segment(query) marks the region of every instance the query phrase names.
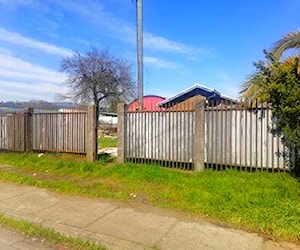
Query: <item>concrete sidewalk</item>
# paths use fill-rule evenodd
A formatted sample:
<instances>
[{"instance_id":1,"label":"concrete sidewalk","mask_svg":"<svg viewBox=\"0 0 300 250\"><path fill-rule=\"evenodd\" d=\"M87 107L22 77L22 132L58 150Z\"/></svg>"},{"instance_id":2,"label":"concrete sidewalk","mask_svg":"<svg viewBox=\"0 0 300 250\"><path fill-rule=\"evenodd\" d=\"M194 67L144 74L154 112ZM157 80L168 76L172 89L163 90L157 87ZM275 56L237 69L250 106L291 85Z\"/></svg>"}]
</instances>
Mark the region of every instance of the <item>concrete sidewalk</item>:
<instances>
[{"instance_id":1,"label":"concrete sidewalk","mask_svg":"<svg viewBox=\"0 0 300 250\"><path fill-rule=\"evenodd\" d=\"M45 227L51 228L62 233L95 241L111 249L168 249L172 250L181 249L223 249L296 249L300 249L299 246L291 243L278 243L267 240L255 234L221 227L201 220L192 219L178 213L162 209L158 209L142 205L137 205L132 207L128 204L116 201L100 199L93 199L74 196L59 195L47 190L30 187L19 186L14 184L0 182L0 213L18 219L22 219L40 224Z\"/></svg>"}]
</instances>

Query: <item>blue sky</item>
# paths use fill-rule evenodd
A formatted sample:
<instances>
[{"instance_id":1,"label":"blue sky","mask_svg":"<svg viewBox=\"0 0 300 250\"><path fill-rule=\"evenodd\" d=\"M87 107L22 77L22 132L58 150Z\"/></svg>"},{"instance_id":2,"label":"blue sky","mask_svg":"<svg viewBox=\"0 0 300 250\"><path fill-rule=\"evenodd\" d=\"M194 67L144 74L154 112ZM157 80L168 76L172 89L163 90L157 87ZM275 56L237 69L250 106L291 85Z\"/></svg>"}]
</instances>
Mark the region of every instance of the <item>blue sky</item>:
<instances>
[{"instance_id":1,"label":"blue sky","mask_svg":"<svg viewBox=\"0 0 300 250\"><path fill-rule=\"evenodd\" d=\"M197 83L213 88L225 95L236 98L241 85L248 75L255 71L252 62L263 59L263 49L268 49L285 34L300 28L300 0L253 0L249 1L221 0L199 1L143 0L144 10L144 93L169 97ZM56 94L66 92L63 82L66 76L58 70L63 57L72 55L72 51L86 52L91 45L103 48L110 47L113 54L130 62L133 66L134 77L136 74L136 17L135 0L0 0L0 101L12 101L40 100L55 101Z\"/></svg>"}]
</instances>

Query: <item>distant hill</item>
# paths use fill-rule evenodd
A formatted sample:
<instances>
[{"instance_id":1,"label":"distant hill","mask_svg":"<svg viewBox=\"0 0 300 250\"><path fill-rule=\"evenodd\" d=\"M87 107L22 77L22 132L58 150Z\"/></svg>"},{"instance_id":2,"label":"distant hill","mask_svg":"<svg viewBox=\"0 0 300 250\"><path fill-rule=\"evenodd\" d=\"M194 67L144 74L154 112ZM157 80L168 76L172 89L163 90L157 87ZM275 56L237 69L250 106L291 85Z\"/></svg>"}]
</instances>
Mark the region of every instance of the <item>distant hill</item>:
<instances>
[{"instance_id":1,"label":"distant hill","mask_svg":"<svg viewBox=\"0 0 300 250\"><path fill-rule=\"evenodd\" d=\"M10 110L21 110L27 107L30 107L36 109L40 109L57 110L61 108L71 108L80 106L76 104L71 102L49 102L41 100L32 100L27 102L23 102L15 101L17 102L11 101L5 102L1 101L0 104L0 108L1 110L5 109Z\"/></svg>"}]
</instances>

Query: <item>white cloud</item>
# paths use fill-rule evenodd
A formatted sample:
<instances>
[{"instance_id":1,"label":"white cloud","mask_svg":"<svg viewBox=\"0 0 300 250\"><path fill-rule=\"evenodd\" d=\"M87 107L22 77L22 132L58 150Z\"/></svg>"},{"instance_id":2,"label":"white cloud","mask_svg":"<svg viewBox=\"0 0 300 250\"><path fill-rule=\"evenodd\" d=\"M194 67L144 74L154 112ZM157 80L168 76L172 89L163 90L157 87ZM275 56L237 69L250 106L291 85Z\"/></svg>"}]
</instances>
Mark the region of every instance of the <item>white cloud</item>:
<instances>
[{"instance_id":1,"label":"white cloud","mask_svg":"<svg viewBox=\"0 0 300 250\"><path fill-rule=\"evenodd\" d=\"M40 93L33 93L25 92L21 90L16 89L6 90L1 89L0 98L1 101L21 101L38 100L53 101L53 100L55 96L49 96L48 94L48 98L46 98Z\"/></svg>"},{"instance_id":2,"label":"white cloud","mask_svg":"<svg viewBox=\"0 0 300 250\"><path fill-rule=\"evenodd\" d=\"M148 48L162 50L184 54L188 54L193 55L206 53L207 50L202 48L196 48L189 46L185 45L185 44L169 40L163 37L156 36L150 33L146 32L145 31L144 38L144 46Z\"/></svg>"},{"instance_id":3,"label":"white cloud","mask_svg":"<svg viewBox=\"0 0 300 250\"><path fill-rule=\"evenodd\" d=\"M35 94L40 96L40 100L41 98L42 100L45 95L58 93L63 89L57 85L53 85L53 83L44 83L30 82L14 81L4 80L0 80L0 85L7 87L4 89L12 90L16 90L24 94L28 94L31 95Z\"/></svg>"},{"instance_id":4,"label":"white cloud","mask_svg":"<svg viewBox=\"0 0 300 250\"><path fill-rule=\"evenodd\" d=\"M34 99L53 100L54 96L58 93L66 92L66 88L62 86L62 84L66 78L65 74L37 65L33 64L10 55L0 53L0 100L27 100Z\"/></svg>"},{"instance_id":5,"label":"white cloud","mask_svg":"<svg viewBox=\"0 0 300 250\"><path fill-rule=\"evenodd\" d=\"M12 53L12 51L6 48L0 47L0 53L2 54L11 55Z\"/></svg>"},{"instance_id":6,"label":"white cloud","mask_svg":"<svg viewBox=\"0 0 300 250\"><path fill-rule=\"evenodd\" d=\"M164 68L175 69L179 67L179 65L173 62L167 60L161 59L155 57L145 56L144 59L144 63L147 64L153 65L160 68Z\"/></svg>"},{"instance_id":7,"label":"white cloud","mask_svg":"<svg viewBox=\"0 0 300 250\"><path fill-rule=\"evenodd\" d=\"M99 26L99 25L108 30L111 35L118 39L132 44L136 44L136 27L126 21L115 16L106 10L103 4L93 0L89 0L89 4L85 4L84 2L76 0L65 0L55 2L67 11L71 11L77 14L78 16L87 18L85 20L91 21ZM169 52L186 55L189 58L194 58L194 56L208 53L208 49L191 46L177 41L173 41L164 37L156 35L150 32L144 31L144 47L149 49ZM59 55L68 56L73 53L67 49L56 47L52 45L34 40L16 33L10 32L0 28L0 39L10 42L37 49L41 49L45 52ZM15 1L15 4L21 4L21 1ZM132 8L134 9L136 5L132 4ZM33 2L28 0L28 4Z\"/></svg>"},{"instance_id":8,"label":"white cloud","mask_svg":"<svg viewBox=\"0 0 300 250\"><path fill-rule=\"evenodd\" d=\"M69 56L73 55L71 50L59 47L46 43L35 40L28 37L23 36L20 34L13 32L8 31L2 28L0 28L0 40L10 43L19 45L21 46L35 49L40 50L46 53L52 54L56 54L62 56Z\"/></svg>"},{"instance_id":9,"label":"white cloud","mask_svg":"<svg viewBox=\"0 0 300 250\"><path fill-rule=\"evenodd\" d=\"M15 73L21 77L24 77L28 79L32 78L38 80L52 79L51 80L51 81L56 83L60 83L65 79L65 75L56 71L51 70L38 65L35 65L31 63L10 55L0 54L0 70L2 70L3 75L6 74L9 76L14 73ZM1 78L1 73L0 76Z\"/></svg>"},{"instance_id":10,"label":"white cloud","mask_svg":"<svg viewBox=\"0 0 300 250\"><path fill-rule=\"evenodd\" d=\"M79 14L79 16L85 16L87 20L92 21L98 25L100 25L106 29L117 38L123 41L129 42L135 44L136 42L136 27L129 23L113 15L105 10L104 6L96 2L91 0L88 5L78 1L66 1L59 1L58 5L59 4L66 9L70 10ZM209 51L204 48L199 48L191 46L175 41L170 40L161 36L156 35L145 31L144 34L144 47L150 49L170 52L192 56L206 53Z\"/></svg>"}]
</instances>

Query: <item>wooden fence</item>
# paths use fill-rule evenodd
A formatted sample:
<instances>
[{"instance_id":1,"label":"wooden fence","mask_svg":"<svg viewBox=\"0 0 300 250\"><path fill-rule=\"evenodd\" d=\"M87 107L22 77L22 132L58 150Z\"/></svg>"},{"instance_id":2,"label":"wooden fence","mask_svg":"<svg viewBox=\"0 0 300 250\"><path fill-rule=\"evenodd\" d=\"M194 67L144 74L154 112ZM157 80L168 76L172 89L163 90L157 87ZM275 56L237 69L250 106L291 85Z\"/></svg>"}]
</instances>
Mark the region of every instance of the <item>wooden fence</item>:
<instances>
[{"instance_id":1,"label":"wooden fence","mask_svg":"<svg viewBox=\"0 0 300 250\"><path fill-rule=\"evenodd\" d=\"M78 112L66 113L43 113L33 114L32 119L33 130L32 143L32 149L38 151L51 151L60 152L77 153L86 154L87 123L87 111L76 111Z\"/></svg>"},{"instance_id":2,"label":"wooden fence","mask_svg":"<svg viewBox=\"0 0 300 250\"><path fill-rule=\"evenodd\" d=\"M281 137L273 133L272 110L270 106L253 107L249 108L230 103L224 104L212 104L208 106L203 102L193 108L184 106L179 109L172 109L164 108L159 111L147 112L128 112L126 106L119 105L119 161L148 162L158 163L165 166L177 168L201 170L205 167L217 168L234 167L254 169L289 170L285 157L288 151L282 143Z\"/></svg>"},{"instance_id":3,"label":"wooden fence","mask_svg":"<svg viewBox=\"0 0 300 250\"><path fill-rule=\"evenodd\" d=\"M13 151L24 152L25 150L25 115L23 114L1 114L0 117L0 149L12 150Z\"/></svg>"},{"instance_id":4,"label":"wooden fence","mask_svg":"<svg viewBox=\"0 0 300 250\"><path fill-rule=\"evenodd\" d=\"M230 106L212 107L205 108L205 161L208 165L213 167L228 166L236 166L248 168L256 168L285 169L287 166L284 158L287 150L281 142L281 137L274 134L273 129L274 125L272 121L272 109L268 106L264 106L248 108L242 107L236 107L229 105Z\"/></svg>"},{"instance_id":5,"label":"wooden fence","mask_svg":"<svg viewBox=\"0 0 300 250\"><path fill-rule=\"evenodd\" d=\"M59 152L68 153L85 154L90 160L94 160L96 157L96 124L95 107L91 106L84 110L78 110L59 113L60 112L34 113L33 109L29 108L21 113L12 113L0 114L0 150L23 152L35 151L42 152Z\"/></svg>"},{"instance_id":6,"label":"wooden fence","mask_svg":"<svg viewBox=\"0 0 300 250\"><path fill-rule=\"evenodd\" d=\"M185 112L142 112L128 113L127 116L126 126L127 128L125 137L127 138L125 143L126 153L126 158L134 160L140 159L151 160L155 160L171 162L179 164L188 163L193 161L194 149L193 141L194 131L194 112L187 111Z\"/></svg>"}]
</instances>

